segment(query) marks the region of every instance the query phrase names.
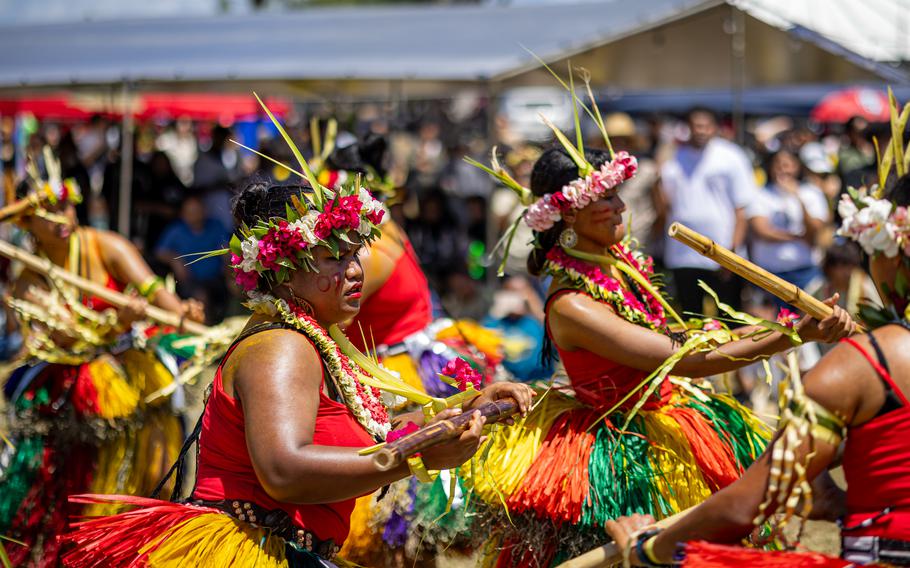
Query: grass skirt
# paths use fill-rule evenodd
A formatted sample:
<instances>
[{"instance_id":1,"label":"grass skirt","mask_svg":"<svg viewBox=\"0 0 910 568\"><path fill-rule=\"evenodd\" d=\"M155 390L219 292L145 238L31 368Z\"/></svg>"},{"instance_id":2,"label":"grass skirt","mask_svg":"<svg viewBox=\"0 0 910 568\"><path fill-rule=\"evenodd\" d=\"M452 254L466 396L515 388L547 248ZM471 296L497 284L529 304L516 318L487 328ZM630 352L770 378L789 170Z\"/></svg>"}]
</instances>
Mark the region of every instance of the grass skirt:
<instances>
[{"instance_id":1,"label":"grass skirt","mask_svg":"<svg viewBox=\"0 0 910 568\"><path fill-rule=\"evenodd\" d=\"M71 531L63 539L69 550L62 557L63 565L76 568L108 568L153 566L162 568L191 566L202 568L238 567L277 568L330 567L335 565L316 556L289 546L285 540L273 534L271 530L238 520L214 508L120 495L79 495L70 500L90 507L103 506L131 509L116 515L105 516L74 522Z\"/></svg>"},{"instance_id":2,"label":"grass skirt","mask_svg":"<svg viewBox=\"0 0 910 568\"><path fill-rule=\"evenodd\" d=\"M9 436L14 448L5 448L0 455L0 532L25 543L27 548L12 543L6 547L13 565L57 566L60 548L56 537L64 532L69 517L76 514L101 514L107 511L104 505L74 506L68 502L68 497L79 492L149 494L179 452L183 434L182 422L172 411L168 399L152 406L143 404L143 398L173 381L173 373L152 351L128 350L116 356L103 355L80 366L42 363L16 368L3 387L12 415Z\"/></svg>"},{"instance_id":3,"label":"grass skirt","mask_svg":"<svg viewBox=\"0 0 910 568\"><path fill-rule=\"evenodd\" d=\"M733 482L762 452L772 432L750 412L730 397L695 389L675 392L669 402L656 410L642 410L630 419L621 412L602 419L601 414L560 395L549 394L527 418L494 434L478 454L480 464L462 470L466 485L481 504L474 532L494 536L487 541L488 564L502 566L538 564L544 566L570 558L606 542L603 522L625 515L644 512L660 519L702 502L713 492Z\"/></svg>"}]
</instances>

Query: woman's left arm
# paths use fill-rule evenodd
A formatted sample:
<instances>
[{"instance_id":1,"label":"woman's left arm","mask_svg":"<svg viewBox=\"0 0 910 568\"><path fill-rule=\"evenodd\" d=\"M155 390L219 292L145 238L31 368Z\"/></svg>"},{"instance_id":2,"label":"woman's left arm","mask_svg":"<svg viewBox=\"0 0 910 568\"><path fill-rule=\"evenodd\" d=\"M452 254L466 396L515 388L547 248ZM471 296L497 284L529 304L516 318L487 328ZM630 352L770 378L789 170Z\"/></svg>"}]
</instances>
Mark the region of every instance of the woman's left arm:
<instances>
[{"instance_id":1,"label":"woman's left arm","mask_svg":"<svg viewBox=\"0 0 910 568\"><path fill-rule=\"evenodd\" d=\"M753 523L765 498L770 476L771 460L769 453L773 445L737 481L713 495L683 518L659 534L653 542L654 555L662 561L668 561L675 555L678 543L700 540L728 543L734 543L746 537L754 528ZM865 360L849 346L839 345L828 354L804 379L807 395L827 410L845 418L845 423L852 424L857 420L858 411L863 405L875 378ZM807 479L813 480L827 469L836 460L838 446L816 438L806 475ZM606 528L618 545L625 546L633 530L643 522L625 518L618 521L608 521ZM809 449L808 443L802 443L795 455L796 462L805 462ZM778 492L772 495L772 510L787 496Z\"/></svg>"}]
</instances>

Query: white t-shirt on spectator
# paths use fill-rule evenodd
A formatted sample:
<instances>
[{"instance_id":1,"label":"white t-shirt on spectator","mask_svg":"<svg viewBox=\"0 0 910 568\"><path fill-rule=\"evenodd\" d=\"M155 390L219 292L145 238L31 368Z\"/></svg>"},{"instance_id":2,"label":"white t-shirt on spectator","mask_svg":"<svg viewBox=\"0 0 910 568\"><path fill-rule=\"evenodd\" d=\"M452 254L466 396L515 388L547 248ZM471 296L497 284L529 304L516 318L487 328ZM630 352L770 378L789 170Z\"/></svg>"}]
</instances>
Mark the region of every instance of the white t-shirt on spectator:
<instances>
[{"instance_id":1,"label":"white t-shirt on spectator","mask_svg":"<svg viewBox=\"0 0 910 568\"><path fill-rule=\"evenodd\" d=\"M763 217L768 219L771 225L777 229L797 235L802 234L805 230L802 206L804 206L810 217L825 222L829 221L829 210L826 198L820 189L810 184L801 184L797 194L787 193L773 184L762 188L757 197L746 209L747 218ZM752 248L752 260L760 266L772 272L782 272L805 268L814 265L818 259L813 257L813 249L803 238L785 242L774 242L755 237Z\"/></svg>"},{"instance_id":2,"label":"white t-shirt on spectator","mask_svg":"<svg viewBox=\"0 0 910 568\"><path fill-rule=\"evenodd\" d=\"M702 150L686 145L680 146L675 155L662 166L661 173L663 189L669 204L668 225L679 221L723 246L731 248L734 234L736 209L743 208L754 199L757 192L751 165L745 153L739 146L720 138L713 138ZM696 268L715 270L720 266L681 243L667 236L663 262L669 268Z\"/></svg>"}]
</instances>

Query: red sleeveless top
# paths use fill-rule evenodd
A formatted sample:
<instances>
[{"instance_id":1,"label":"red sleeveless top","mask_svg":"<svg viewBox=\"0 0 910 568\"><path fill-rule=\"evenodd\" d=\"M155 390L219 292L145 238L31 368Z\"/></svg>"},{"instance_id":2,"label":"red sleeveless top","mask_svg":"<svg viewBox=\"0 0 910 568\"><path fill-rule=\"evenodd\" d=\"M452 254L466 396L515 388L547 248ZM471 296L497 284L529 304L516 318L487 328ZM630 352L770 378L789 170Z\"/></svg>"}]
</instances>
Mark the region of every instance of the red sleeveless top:
<instances>
[{"instance_id":1,"label":"red sleeveless top","mask_svg":"<svg viewBox=\"0 0 910 568\"><path fill-rule=\"evenodd\" d=\"M401 342L408 336L424 329L432 322L432 305L428 282L420 266L418 258L409 241L403 239L401 244L405 250L396 261L396 265L388 279L375 293L364 300L359 313L348 328L347 336L357 348L364 352L378 345L392 346ZM367 344L363 344L365 336Z\"/></svg>"},{"instance_id":2,"label":"red sleeveless top","mask_svg":"<svg viewBox=\"0 0 910 568\"><path fill-rule=\"evenodd\" d=\"M861 346L848 337L843 340L856 348L869 362L886 385L890 387L902 404L899 408L878 416L861 425L849 428L843 458L843 467L848 486L846 502L848 514L844 517L844 536L876 536L899 540L910 541L910 402L893 380L889 372ZM874 519L868 527L857 527L861 522ZM891 512L882 514L887 507Z\"/></svg>"},{"instance_id":3,"label":"red sleeveless top","mask_svg":"<svg viewBox=\"0 0 910 568\"><path fill-rule=\"evenodd\" d=\"M647 377L649 373L616 362L585 349L565 350L553 341L574 390L579 401L598 410L605 411L610 409ZM648 409L657 408L668 401L671 394L671 384L666 379L643 408ZM549 312L553 300L566 293L574 293L590 295L583 291L572 289L562 289L549 296L545 306L545 320L547 334L552 338L549 326ZM638 401L646 388L642 388L618 408L625 410L631 409Z\"/></svg>"},{"instance_id":4,"label":"red sleeveless top","mask_svg":"<svg viewBox=\"0 0 910 568\"><path fill-rule=\"evenodd\" d=\"M204 412L199 442L199 454L196 485L193 498L214 501L237 499L251 501L269 510L281 509L287 512L296 526L310 530L321 540L333 539L339 546L347 537L355 498L333 503L301 505L279 502L271 498L260 483L254 470L245 440L244 414L241 402L225 393L222 384L222 366L237 344L226 353L216 373L211 393ZM375 441L360 425L346 406L329 398L323 391L325 373L324 368L313 441L317 445L363 448L373 445Z\"/></svg>"},{"instance_id":5,"label":"red sleeveless top","mask_svg":"<svg viewBox=\"0 0 910 568\"><path fill-rule=\"evenodd\" d=\"M109 308L113 308L113 306L104 300L95 296L83 295L82 302L85 306L95 311L101 312ZM117 292L123 292L127 286L118 282L109 273L104 287Z\"/></svg>"}]
</instances>

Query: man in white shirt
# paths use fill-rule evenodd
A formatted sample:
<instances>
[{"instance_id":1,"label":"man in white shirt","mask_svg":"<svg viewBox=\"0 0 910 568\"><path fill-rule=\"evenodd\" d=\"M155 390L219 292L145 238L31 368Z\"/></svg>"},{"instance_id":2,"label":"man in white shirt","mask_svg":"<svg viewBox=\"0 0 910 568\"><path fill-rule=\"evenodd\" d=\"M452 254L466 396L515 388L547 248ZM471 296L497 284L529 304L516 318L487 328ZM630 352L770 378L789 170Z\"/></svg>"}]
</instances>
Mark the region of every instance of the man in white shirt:
<instances>
[{"instance_id":1,"label":"man in white shirt","mask_svg":"<svg viewBox=\"0 0 910 568\"><path fill-rule=\"evenodd\" d=\"M672 222L680 222L712 239L720 245L736 250L744 243L747 227L744 208L755 198L757 191L750 162L742 149L734 144L717 137L717 118L711 110L697 107L689 112L688 121L691 135L688 143L680 146L673 157L663 164L661 170L661 185L668 227ZM698 286L698 280L703 280L717 292L722 301L736 307L741 305L741 281L715 263L674 239L666 237L664 263L672 271L676 289L676 296L683 310L694 313L704 313L704 293Z\"/></svg>"}]
</instances>

